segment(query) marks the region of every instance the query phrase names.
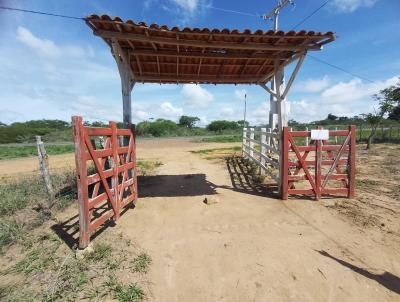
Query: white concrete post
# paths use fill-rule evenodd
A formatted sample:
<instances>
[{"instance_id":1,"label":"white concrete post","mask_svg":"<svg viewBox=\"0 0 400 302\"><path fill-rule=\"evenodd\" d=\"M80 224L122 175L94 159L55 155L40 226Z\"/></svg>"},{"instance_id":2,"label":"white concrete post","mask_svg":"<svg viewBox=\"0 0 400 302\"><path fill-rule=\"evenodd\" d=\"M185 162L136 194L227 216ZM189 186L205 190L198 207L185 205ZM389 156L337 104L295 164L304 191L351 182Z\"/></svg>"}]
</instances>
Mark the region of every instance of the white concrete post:
<instances>
[{"instance_id":1,"label":"white concrete post","mask_svg":"<svg viewBox=\"0 0 400 302\"><path fill-rule=\"evenodd\" d=\"M129 56L126 52L122 50L117 40L113 40L111 44L112 48L112 52L118 67L121 80L122 95L123 103L123 120L124 128L129 129L131 128L132 124L131 95L131 93L135 83L133 74L130 68Z\"/></svg>"},{"instance_id":2,"label":"white concrete post","mask_svg":"<svg viewBox=\"0 0 400 302\"><path fill-rule=\"evenodd\" d=\"M267 131L269 135L267 137L267 145L271 147L272 146L271 139L272 129L270 128L268 128Z\"/></svg>"},{"instance_id":3,"label":"white concrete post","mask_svg":"<svg viewBox=\"0 0 400 302\"><path fill-rule=\"evenodd\" d=\"M252 158L254 158L254 153L252 149L254 148L254 141L253 143L254 137L254 128L250 128L250 136L249 143L250 151L249 151L251 159Z\"/></svg>"},{"instance_id":4,"label":"white concrete post","mask_svg":"<svg viewBox=\"0 0 400 302\"><path fill-rule=\"evenodd\" d=\"M266 140L266 128L261 128L260 145L260 150L261 154L260 157L260 161L263 166L265 166L265 158L261 155L266 155L266 146L265 148Z\"/></svg>"},{"instance_id":5,"label":"white concrete post","mask_svg":"<svg viewBox=\"0 0 400 302\"><path fill-rule=\"evenodd\" d=\"M288 125L288 117L286 107L286 96L282 97L283 94L285 90L284 77L284 72L283 68L281 68L276 71L275 78L277 89L276 88L277 97L277 101L276 105L277 107L278 123L279 133L281 133L283 127L287 127Z\"/></svg>"},{"instance_id":6,"label":"white concrete post","mask_svg":"<svg viewBox=\"0 0 400 302\"><path fill-rule=\"evenodd\" d=\"M307 135L306 140L306 146L309 146L309 138ZM308 131L308 127L306 127L306 131Z\"/></svg>"},{"instance_id":7,"label":"white concrete post","mask_svg":"<svg viewBox=\"0 0 400 302\"><path fill-rule=\"evenodd\" d=\"M337 146L338 142L338 138L335 134L335 143ZM335 128L336 132L338 129L337 125Z\"/></svg>"},{"instance_id":8,"label":"white concrete post","mask_svg":"<svg viewBox=\"0 0 400 302\"><path fill-rule=\"evenodd\" d=\"M243 133L242 148L242 157L244 158L246 157L245 150L246 152L247 136L247 128L243 128Z\"/></svg>"}]
</instances>

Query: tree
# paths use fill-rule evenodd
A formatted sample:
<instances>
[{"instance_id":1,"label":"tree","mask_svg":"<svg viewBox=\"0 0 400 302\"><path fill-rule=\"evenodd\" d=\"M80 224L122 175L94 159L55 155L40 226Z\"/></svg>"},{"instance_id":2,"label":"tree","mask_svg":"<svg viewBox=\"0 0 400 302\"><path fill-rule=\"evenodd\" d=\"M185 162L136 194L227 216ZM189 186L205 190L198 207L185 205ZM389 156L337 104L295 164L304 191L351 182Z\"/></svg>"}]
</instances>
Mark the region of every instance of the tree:
<instances>
[{"instance_id":1,"label":"tree","mask_svg":"<svg viewBox=\"0 0 400 302\"><path fill-rule=\"evenodd\" d=\"M240 120L236 122L238 123L237 124L242 128L247 127L249 126L249 122L248 121Z\"/></svg>"},{"instance_id":2,"label":"tree","mask_svg":"<svg viewBox=\"0 0 400 302\"><path fill-rule=\"evenodd\" d=\"M363 114L365 120L371 127L371 131L369 135L367 140L367 144L366 149L369 150L370 148L376 133L376 131L383 118L383 116L381 112L376 112L376 111L373 113Z\"/></svg>"},{"instance_id":3,"label":"tree","mask_svg":"<svg viewBox=\"0 0 400 302\"><path fill-rule=\"evenodd\" d=\"M400 119L400 81L395 85L393 85L380 91L379 94L375 95L374 98L379 102L380 110L388 114L388 118L392 120L396 120L399 121Z\"/></svg>"},{"instance_id":4,"label":"tree","mask_svg":"<svg viewBox=\"0 0 400 302\"><path fill-rule=\"evenodd\" d=\"M371 125L371 132L368 138L366 149L370 149L372 143L376 133L378 127L386 114L393 119L396 119L396 113L400 111L400 82L395 86L391 86L386 88L382 90L377 94L373 95L374 100L379 102L379 111L375 111L374 113L364 114L365 121Z\"/></svg>"},{"instance_id":5,"label":"tree","mask_svg":"<svg viewBox=\"0 0 400 302\"><path fill-rule=\"evenodd\" d=\"M234 130L239 129L239 124L236 122L232 121L220 120L219 120L211 122L207 127L207 130L217 132L221 132L224 130Z\"/></svg>"},{"instance_id":6,"label":"tree","mask_svg":"<svg viewBox=\"0 0 400 302\"><path fill-rule=\"evenodd\" d=\"M107 123L100 121L93 121L91 124L92 127L107 127L109 126L108 123Z\"/></svg>"},{"instance_id":7,"label":"tree","mask_svg":"<svg viewBox=\"0 0 400 302\"><path fill-rule=\"evenodd\" d=\"M334 114L329 113L327 117L327 121L328 120L334 121L338 119L338 116L332 115Z\"/></svg>"},{"instance_id":8,"label":"tree","mask_svg":"<svg viewBox=\"0 0 400 302\"><path fill-rule=\"evenodd\" d=\"M197 117L194 117L190 116L182 115L179 120L179 126L181 126L186 127L190 129L193 128L196 122L200 121L201 120Z\"/></svg>"}]
</instances>

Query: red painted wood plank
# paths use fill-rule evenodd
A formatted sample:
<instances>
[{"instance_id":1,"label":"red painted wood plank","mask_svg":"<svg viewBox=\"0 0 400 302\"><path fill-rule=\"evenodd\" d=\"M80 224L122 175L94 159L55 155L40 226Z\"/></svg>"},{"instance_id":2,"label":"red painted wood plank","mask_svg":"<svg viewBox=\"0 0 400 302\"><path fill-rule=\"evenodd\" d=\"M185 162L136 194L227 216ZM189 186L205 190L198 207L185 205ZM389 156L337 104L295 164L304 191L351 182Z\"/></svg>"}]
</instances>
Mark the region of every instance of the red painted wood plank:
<instances>
[{"instance_id":1,"label":"red painted wood plank","mask_svg":"<svg viewBox=\"0 0 400 302\"><path fill-rule=\"evenodd\" d=\"M89 127L85 127L85 132L86 130L87 135L92 136L110 136L112 133L111 129L107 128L101 128Z\"/></svg>"},{"instance_id":2,"label":"red painted wood plank","mask_svg":"<svg viewBox=\"0 0 400 302\"><path fill-rule=\"evenodd\" d=\"M348 172L349 174L349 183L348 198L354 198L355 194L355 184L356 164L356 129L355 125L351 125L350 127L349 125L349 131L351 132L350 147L350 163L349 167L350 167Z\"/></svg>"}]
</instances>

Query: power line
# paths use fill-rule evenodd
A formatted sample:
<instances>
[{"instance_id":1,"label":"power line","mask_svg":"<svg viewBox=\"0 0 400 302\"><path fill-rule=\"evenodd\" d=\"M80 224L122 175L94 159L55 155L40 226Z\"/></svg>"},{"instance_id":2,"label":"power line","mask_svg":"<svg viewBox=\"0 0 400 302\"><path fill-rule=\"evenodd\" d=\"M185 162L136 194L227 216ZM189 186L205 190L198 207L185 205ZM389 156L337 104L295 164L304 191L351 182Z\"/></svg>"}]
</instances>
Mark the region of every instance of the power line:
<instances>
[{"instance_id":1,"label":"power line","mask_svg":"<svg viewBox=\"0 0 400 302\"><path fill-rule=\"evenodd\" d=\"M212 9L221 11L225 12L238 14L248 16L255 17L259 17L259 15L257 14L250 13L246 12L233 10L221 8L216 7L208 5L203 6L206 8L210 8Z\"/></svg>"},{"instance_id":2,"label":"power line","mask_svg":"<svg viewBox=\"0 0 400 302\"><path fill-rule=\"evenodd\" d=\"M14 8L10 7L0 6L0 9L7 10L23 12L28 13L44 15L48 16L65 18L69 19L78 20L85 20L84 18L80 17L65 15L51 13L40 11L22 9ZM374 81L346 70L343 68L317 58L311 55L307 56L319 62L346 73L374 84ZM226 12L239 14L249 16L254 16L259 17L258 15L244 12L219 8L211 6L207 6L209 8ZM293 29L297 27L302 24L328 3L331 0L326 0L325 2L305 18L297 24L291 29Z\"/></svg>"},{"instance_id":3,"label":"power line","mask_svg":"<svg viewBox=\"0 0 400 302\"><path fill-rule=\"evenodd\" d=\"M28 13L44 15L49 16L65 18L69 19L80 20L85 20L84 18L80 17L64 15L51 13L39 11L22 9L9 7L1 6L0 5L0 9L7 10L23 12Z\"/></svg>"},{"instance_id":4,"label":"power line","mask_svg":"<svg viewBox=\"0 0 400 302\"><path fill-rule=\"evenodd\" d=\"M374 83L375 82L369 79L354 73L344 69L344 68L338 66L330 63L328 62L315 57L309 54L308 53L308 57L312 58L314 60L327 65L331 67L339 70L348 74L366 81L372 83Z\"/></svg>"},{"instance_id":5,"label":"power line","mask_svg":"<svg viewBox=\"0 0 400 302\"><path fill-rule=\"evenodd\" d=\"M304 18L301 21L291 28L291 30L295 29L296 28L304 23L315 14L326 5L328 4L330 0L327 0L317 8Z\"/></svg>"}]
</instances>

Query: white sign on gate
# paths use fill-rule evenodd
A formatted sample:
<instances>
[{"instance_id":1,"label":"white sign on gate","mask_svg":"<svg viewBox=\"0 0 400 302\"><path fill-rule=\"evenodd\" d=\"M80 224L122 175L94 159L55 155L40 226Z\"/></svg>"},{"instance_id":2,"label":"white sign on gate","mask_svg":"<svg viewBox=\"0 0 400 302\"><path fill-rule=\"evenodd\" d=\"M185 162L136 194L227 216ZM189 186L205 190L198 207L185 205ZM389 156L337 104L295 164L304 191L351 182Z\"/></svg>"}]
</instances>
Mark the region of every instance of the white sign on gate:
<instances>
[{"instance_id":1,"label":"white sign on gate","mask_svg":"<svg viewBox=\"0 0 400 302\"><path fill-rule=\"evenodd\" d=\"M329 138L329 130L322 129L319 129L315 130L311 130L311 139L314 140L328 140Z\"/></svg>"}]
</instances>

